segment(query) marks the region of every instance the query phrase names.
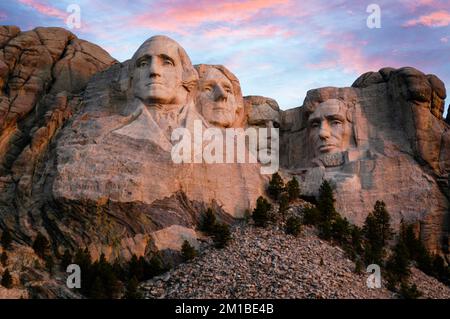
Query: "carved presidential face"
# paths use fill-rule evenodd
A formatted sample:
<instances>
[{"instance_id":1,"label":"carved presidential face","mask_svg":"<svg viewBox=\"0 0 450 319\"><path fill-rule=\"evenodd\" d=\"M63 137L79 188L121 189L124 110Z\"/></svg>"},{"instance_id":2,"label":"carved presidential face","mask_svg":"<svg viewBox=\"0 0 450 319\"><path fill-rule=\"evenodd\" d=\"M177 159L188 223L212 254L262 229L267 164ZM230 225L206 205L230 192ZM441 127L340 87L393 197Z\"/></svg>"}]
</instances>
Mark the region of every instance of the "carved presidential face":
<instances>
[{"instance_id":1,"label":"carved presidential face","mask_svg":"<svg viewBox=\"0 0 450 319\"><path fill-rule=\"evenodd\" d=\"M207 121L212 124L223 127L231 127L236 120L236 117L238 106L235 96L232 83L221 71L214 67L209 67L200 77L198 99L198 103L200 111Z\"/></svg>"},{"instance_id":2,"label":"carved presidential face","mask_svg":"<svg viewBox=\"0 0 450 319\"><path fill-rule=\"evenodd\" d=\"M272 151L277 153L279 148L278 142L278 138L273 140L276 142L272 143L272 134L273 132L269 129L273 128L280 129L280 117L279 112L266 103L256 105L252 105L249 111L248 118L248 125L257 128L267 128L267 143L264 147L258 144L258 151L268 152L270 155Z\"/></svg>"},{"instance_id":3,"label":"carved presidential face","mask_svg":"<svg viewBox=\"0 0 450 319\"><path fill-rule=\"evenodd\" d=\"M350 145L351 133L351 123L347 118L347 108L342 101L334 99L330 99L318 105L314 111L308 118L308 131L309 139L314 151L314 156L319 156L325 154L330 154L344 151L348 149Z\"/></svg>"},{"instance_id":4,"label":"carved presidential face","mask_svg":"<svg viewBox=\"0 0 450 319\"><path fill-rule=\"evenodd\" d=\"M139 48L133 58L134 63L133 80L133 89L135 97L139 98L145 105L158 104L179 104L183 103L187 95L187 91L182 85L182 79L183 69L179 53L179 46L176 42L164 37L158 37L146 42Z\"/></svg>"}]
</instances>

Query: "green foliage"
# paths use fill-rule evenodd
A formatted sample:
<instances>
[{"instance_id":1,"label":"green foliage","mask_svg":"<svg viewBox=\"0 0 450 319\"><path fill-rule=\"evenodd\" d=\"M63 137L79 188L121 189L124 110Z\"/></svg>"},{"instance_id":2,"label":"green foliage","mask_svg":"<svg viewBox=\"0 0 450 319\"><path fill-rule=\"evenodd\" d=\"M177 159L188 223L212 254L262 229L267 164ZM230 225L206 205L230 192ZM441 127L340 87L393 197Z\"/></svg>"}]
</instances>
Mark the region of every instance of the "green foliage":
<instances>
[{"instance_id":1,"label":"green foliage","mask_svg":"<svg viewBox=\"0 0 450 319\"><path fill-rule=\"evenodd\" d=\"M213 236L213 240L216 248L224 248L231 239L231 233L230 229L228 225L224 223L217 223L214 229Z\"/></svg>"},{"instance_id":2,"label":"green foliage","mask_svg":"<svg viewBox=\"0 0 450 319\"><path fill-rule=\"evenodd\" d=\"M3 251L0 257L0 262L4 268L5 267L6 267L8 259L8 255L7 255L6 251Z\"/></svg>"},{"instance_id":3,"label":"green foliage","mask_svg":"<svg viewBox=\"0 0 450 319\"><path fill-rule=\"evenodd\" d=\"M138 281L136 277L132 277L129 281L126 287L126 291L124 295L124 299L141 299L143 298L142 294L138 291Z\"/></svg>"},{"instance_id":4,"label":"green foliage","mask_svg":"<svg viewBox=\"0 0 450 319\"><path fill-rule=\"evenodd\" d=\"M277 172L272 175L271 181L270 179L267 191L269 196L275 200L278 200L279 196L284 189L284 184L283 180L280 175Z\"/></svg>"},{"instance_id":5,"label":"green foliage","mask_svg":"<svg viewBox=\"0 0 450 319\"><path fill-rule=\"evenodd\" d=\"M413 283L410 287L406 282L402 282L400 288L400 294L403 299L416 299L423 295L422 294L419 290L418 290L416 285L414 284Z\"/></svg>"},{"instance_id":6,"label":"green foliage","mask_svg":"<svg viewBox=\"0 0 450 319\"><path fill-rule=\"evenodd\" d=\"M350 231L351 241L351 245L353 253L356 256L362 256L364 252L363 243L362 245L363 237L363 232L361 228L355 225L352 225Z\"/></svg>"},{"instance_id":7,"label":"green foliage","mask_svg":"<svg viewBox=\"0 0 450 319\"><path fill-rule=\"evenodd\" d=\"M310 207L303 209L303 224L308 225L318 225L320 220L320 214L319 210L315 207L309 208Z\"/></svg>"},{"instance_id":8,"label":"green foliage","mask_svg":"<svg viewBox=\"0 0 450 319\"><path fill-rule=\"evenodd\" d=\"M271 205L266 199L261 196L257 199L256 207L253 211L252 216L256 227L266 227L269 221L269 210L271 209Z\"/></svg>"},{"instance_id":9,"label":"green foliage","mask_svg":"<svg viewBox=\"0 0 450 319\"><path fill-rule=\"evenodd\" d=\"M290 201L292 201L300 197L300 189L299 184L296 178L295 177L291 177L293 178L286 184L286 190L288 194L289 200Z\"/></svg>"},{"instance_id":10,"label":"green foliage","mask_svg":"<svg viewBox=\"0 0 450 319\"><path fill-rule=\"evenodd\" d=\"M278 213L283 217L283 219L285 218L285 214L289 206L289 197L287 193L285 192L283 192L279 197L279 209Z\"/></svg>"},{"instance_id":11,"label":"green foliage","mask_svg":"<svg viewBox=\"0 0 450 319\"><path fill-rule=\"evenodd\" d=\"M350 236L351 228L350 224L346 218L342 218L338 214L335 219L331 225L331 234L332 238L338 242L339 244L346 245L349 241L350 243Z\"/></svg>"},{"instance_id":12,"label":"green foliage","mask_svg":"<svg viewBox=\"0 0 450 319\"><path fill-rule=\"evenodd\" d=\"M2 278L1 283L2 286L8 289L12 288L12 283L13 285L12 279L12 275L11 277L10 273L8 269L6 269L3 274Z\"/></svg>"},{"instance_id":13,"label":"green foliage","mask_svg":"<svg viewBox=\"0 0 450 319\"><path fill-rule=\"evenodd\" d=\"M319 191L319 195L317 207L320 213L320 222L327 222L327 221L331 223L335 218L337 214L334 205L335 200L334 198L333 191L330 184L327 180L324 180L320 187Z\"/></svg>"},{"instance_id":14,"label":"green foliage","mask_svg":"<svg viewBox=\"0 0 450 319\"><path fill-rule=\"evenodd\" d=\"M152 256L152 257L144 269L145 269L145 279L149 279L162 274L163 273L167 270L164 266L163 263L161 256L158 254L156 254Z\"/></svg>"},{"instance_id":15,"label":"green foliage","mask_svg":"<svg viewBox=\"0 0 450 319\"><path fill-rule=\"evenodd\" d=\"M372 212L367 217L364 224L363 231L366 242L365 243L365 257L367 264L375 263L381 265L385 252L385 247L389 239L391 239L393 233L390 224L390 216L383 201L377 201Z\"/></svg>"},{"instance_id":16,"label":"green foliage","mask_svg":"<svg viewBox=\"0 0 450 319\"><path fill-rule=\"evenodd\" d=\"M6 250L10 250L11 248L12 241L12 237L8 229L6 228L5 228L2 234L1 238L0 242L1 240L2 247Z\"/></svg>"},{"instance_id":17,"label":"green foliage","mask_svg":"<svg viewBox=\"0 0 450 319\"><path fill-rule=\"evenodd\" d=\"M386 270L392 274L391 278L393 282L402 282L406 280L410 274L409 264L410 264L409 258L409 254L406 246L402 239L400 238L394 248L392 256L389 259L386 264Z\"/></svg>"},{"instance_id":18,"label":"green foliage","mask_svg":"<svg viewBox=\"0 0 450 319\"><path fill-rule=\"evenodd\" d=\"M40 258L45 259L47 255L49 252L50 246L49 242L46 237L39 232L33 243L32 247L35 252Z\"/></svg>"},{"instance_id":19,"label":"green foliage","mask_svg":"<svg viewBox=\"0 0 450 319\"><path fill-rule=\"evenodd\" d=\"M197 256L197 252L194 247L190 245L189 241L185 240L184 241L182 245L182 251L181 249L183 259L184 261L188 261L193 259Z\"/></svg>"},{"instance_id":20,"label":"green foliage","mask_svg":"<svg viewBox=\"0 0 450 319\"><path fill-rule=\"evenodd\" d=\"M286 233L294 236L298 236L300 234L301 230L301 221L299 217L295 216L292 216L288 218L286 222Z\"/></svg>"},{"instance_id":21,"label":"green foliage","mask_svg":"<svg viewBox=\"0 0 450 319\"><path fill-rule=\"evenodd\" d=\"M216 217L212 209L210 208L208 208L206 212L203 214L200 225L200 230L208 234L211 234L213 231L214 227L216 223Z\"/></svg>"}]
</instances>

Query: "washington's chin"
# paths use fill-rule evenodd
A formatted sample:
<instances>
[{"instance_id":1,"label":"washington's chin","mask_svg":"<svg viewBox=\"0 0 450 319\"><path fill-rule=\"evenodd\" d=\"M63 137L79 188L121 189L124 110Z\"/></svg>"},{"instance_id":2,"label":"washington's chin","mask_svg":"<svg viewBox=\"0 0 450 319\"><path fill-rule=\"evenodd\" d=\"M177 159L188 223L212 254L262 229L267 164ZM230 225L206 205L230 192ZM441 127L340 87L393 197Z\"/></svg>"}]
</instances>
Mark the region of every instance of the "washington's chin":
<instances>
[{"instance_id":1,"label":"washington's chin","mask_svg":"<svg viewBox=\"0 0 450 319\"><path fill-rule=\"evenodd\" d=\"M223 116L225 117L220 117L214 116L216 117L207 118L207 121L211 124L217 126L224 127L226 128L231 126L232 125L232 121L229 117Z\"/></svg>"}]
</instances>

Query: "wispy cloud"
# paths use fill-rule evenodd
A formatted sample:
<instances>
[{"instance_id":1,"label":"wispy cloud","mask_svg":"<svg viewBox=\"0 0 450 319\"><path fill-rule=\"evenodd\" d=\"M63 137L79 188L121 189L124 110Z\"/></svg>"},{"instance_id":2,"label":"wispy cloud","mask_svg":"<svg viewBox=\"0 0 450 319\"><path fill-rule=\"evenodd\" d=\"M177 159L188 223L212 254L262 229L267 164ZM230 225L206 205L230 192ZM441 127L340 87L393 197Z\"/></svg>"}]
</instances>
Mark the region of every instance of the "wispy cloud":
<instances>
[{"instance_id":1,"label":"wispy cloud","mask_svg":"<svg viewBox=\"0 0 450 319\"><path fill-rule=\"evenodd\" d=\"M43 1L35 0L16 0L20 3L29 7L46 16L62 19L65 20L68 14L65 12L55 7L42 2Z\"/></svg>"},{"instance_id":2,"label":"wispy cloud","mask_svg":"<svg viewBox=\"0 0 450 319\"><path fill-rule=\"evenodd\" d=\"M444 11L437 11L426 15L423 15L416 19L412 19L407 21L404 25L406 27L410 27L414 26L419 25L430 27L444 27L450 25L450 12Z\"/></svg>"}]
</instances>

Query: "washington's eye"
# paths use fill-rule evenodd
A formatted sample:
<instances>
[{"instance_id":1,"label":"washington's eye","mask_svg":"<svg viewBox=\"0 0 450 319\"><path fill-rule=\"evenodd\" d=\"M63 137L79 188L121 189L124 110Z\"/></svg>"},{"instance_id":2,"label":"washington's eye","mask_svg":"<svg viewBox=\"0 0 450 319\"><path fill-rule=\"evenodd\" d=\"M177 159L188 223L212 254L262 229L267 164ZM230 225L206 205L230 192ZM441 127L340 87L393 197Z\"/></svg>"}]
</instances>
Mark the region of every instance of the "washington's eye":
<instances>
[{"instance_id":1,"label":"washington's eye","mask_svg":"<svg viewBox=\"0 0 450 319\"><path fill-rule=\"evenodd\" d=\"M174 66L174 63L169 59L164 59L164 62L162 62L166 65L169 65Z\"/></svg>"},{"instance_id":2,"label":"washington's eye","mask_svg":"<svg viewBox=\"0 0 450 319\"><path fill-rule=\"evenodd\" d=\"M207 86L203 88L203 91L207 91L208 92L212 91L212 87L208 86Z\"/></svg>"},{"instance_id":3,"label":"washington's eye","mask_svg":"<svg viewBox=\"0 0 450 319\"><path fill-rule=\"evenodd\" d=\"M228 94L232 94L232 92L231 88L227 87L224 88L225 90Z\"/></svg>"},{"instance_id":4,"label":"washington's eye","mask_svg":"<svg viewBox=\"0 0 450 319\"><path fill-rule=\"evenodd\" d=\"M144 60L140 62L139 62L138 66L141 67L143 67L148 66L148 62Z\"/></svg>"}]
</instances>

